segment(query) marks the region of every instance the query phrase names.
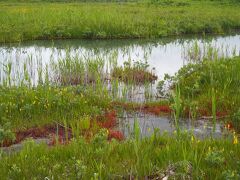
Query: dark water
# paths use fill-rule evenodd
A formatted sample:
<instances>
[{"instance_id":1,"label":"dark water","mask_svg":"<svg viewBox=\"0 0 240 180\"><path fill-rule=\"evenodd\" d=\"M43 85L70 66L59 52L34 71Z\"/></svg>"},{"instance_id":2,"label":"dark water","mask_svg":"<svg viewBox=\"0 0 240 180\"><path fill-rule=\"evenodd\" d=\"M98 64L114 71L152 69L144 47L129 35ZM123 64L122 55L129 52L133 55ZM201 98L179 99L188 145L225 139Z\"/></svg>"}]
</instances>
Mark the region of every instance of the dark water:
<instances>
[{"instance_id":1,"label":"dark water","mask_svg":"<svg viewBox=\"0 0 240 180\"><path fill-rule=\"evenodd\" d=\"M118 119L118 123L117 130L120 130L127 137L128 137L132 136L134 131L133 129L135 120L138 124L141 130L141 136L143 137L152 135L155 129L158 129L161 134L164 133L171 133L169 134L176 132L176 128L174 120L171 117L167 116L158 116L139 112L135 113L136 112L132 113L123 112L123 113ZM224 121L217 121L215 125L212 120L202 120L180 119L178 123L178 126L181 131L185 131L189 132L202 139L207 137L211 137L216 138L226 137L230 135L230 132L226 129Z\"/></svg>"}]
</instances>

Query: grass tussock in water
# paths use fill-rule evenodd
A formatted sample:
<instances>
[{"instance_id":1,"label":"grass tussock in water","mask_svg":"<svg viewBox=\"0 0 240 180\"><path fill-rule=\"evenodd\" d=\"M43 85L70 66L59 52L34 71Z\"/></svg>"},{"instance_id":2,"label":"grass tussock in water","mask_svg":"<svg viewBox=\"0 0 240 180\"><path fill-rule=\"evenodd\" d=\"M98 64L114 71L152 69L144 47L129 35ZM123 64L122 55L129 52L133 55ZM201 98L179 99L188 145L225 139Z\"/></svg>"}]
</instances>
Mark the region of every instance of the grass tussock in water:
<instances>
[{"instance_id":1,"label":"grass tussock in water","mask_svg":"<svg viewBox=\"0 0 240 180\"><path fill-rule=\"evenodd\" d=\"M189 57L187 65L183 66L174 76L166 76L165 82L171 83L170 88L174 92L170 98L173 103L172 108L179 112L179 116L186 116L195 119L201 117L207 117L214 120L218 118L224 118L228 121L235 124L236 131L239 131L239 117L240 93L239 89L240 81L239 82L240 76L239 72L240 64L240 59L235 50L226 56L232 55L232 58L226 57L223 52L229 52L222 49L216 49L208 46L207 50L195 44L188 52L188 57ZM161 81L159 89L160 90L165 81Z\"/></svg>"},{"instance_id":2,"label":"grass tussock in water","mask_svg":"<svg viewBox=\"0 0 240 180\"><path fill-rule=\"evenodd\" d=\"M111 73L111 77L112 77L128 84L130 83L141 84L148 83L152 83L157 80L158 77L152 72L151 72L147 69L149 66L147 62L143 62L139 61L135 62L127 61L125 63L124 61L124 66L118 67L114 67Z\"/></svg>"},{"instance_id":3,"label":"grass tussock in water","mask_svg":"<svg viewBox=\"0 0 240 180\"><path fill-rule=\"evenodd\" d=\"M29 40L38 39L51 39L74 38L127 38L154 37L161 37L171 35L175 35L199 33L221 33L240 28L240 18L239 3L228 1L221 2L217 1L163 1L167 3L160 1L145 3L80 3L49 3L45 2L31 3L21 3L1 2L0 11L0 42L8 42Z\"/></svg>"},{"instance_id":4,"label":"grass tussock in water","mask_svg":"<svg viewBox=\"0 0 240 180\"><path fill-rule=\"evenodd\" d=\"M56 62L51 62L51 67L53 71L53 75L52 82L56 83L57 84L65 86L70 85L86 85L95 83L98 81L104 81L104 79L107 75L104 71L104 67L106 63L105 60L99 57L95 58L87 58L85 59L77 56L71 57L69 53L65 58L60 59Z\"/></svg>"}]
</instances>

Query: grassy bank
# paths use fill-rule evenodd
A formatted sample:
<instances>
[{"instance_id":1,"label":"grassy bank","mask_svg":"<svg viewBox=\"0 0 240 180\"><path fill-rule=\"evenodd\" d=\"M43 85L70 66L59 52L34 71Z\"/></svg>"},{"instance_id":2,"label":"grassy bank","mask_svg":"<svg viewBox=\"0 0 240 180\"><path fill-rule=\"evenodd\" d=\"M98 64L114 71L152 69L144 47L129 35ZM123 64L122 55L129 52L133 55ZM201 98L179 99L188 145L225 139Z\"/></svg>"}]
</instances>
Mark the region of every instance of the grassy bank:
<instances>
[{"instance_id":1,"label":"grassy bank","mask_svg":"<svg viewBox=\"0 0 240 180\"><path fill-rule=\"evenodd\" d=\"M1 178L5 179L86 179L130 179L134 178L141 179L152 179L162 177L167 177L175 179L238 179L240 175L239 162L240 164L240 149L239 144L234 143L233 139L227 140L211 140L213 139L200 140L195 138L189 134L183 133L170 137L166 135L161 136L156 133L150 138L139 140L136 132L134 139L130 139L123 142L112 141L110 142L107 141L107 131L103 130L98 134L89 142L81 138L76 139L66 146L59 145L55 147L51 148L44 145L37 145L31 142L25 143L25 148L19 153L13 154L10 156L0 153L0 157L1 161L0 166Z\"/></svg>"},{"instance_id":2,"label":"grassy bank","mask_svg":"<svg viewBox=\"0 0 240 180\"><path fill-rule=\"evenodd\" d=\"M196 33L221 33L240 28L240 8L239 3L235 3L231 1L170 1L173 3L160 3L156 2L152 3L49 3L45 2L25 3L13 3L9 2L0 2L0 42L8 42L29 40L38 39L77 38L129 38L152 37L161 37L171 35L176 35Z\"/></svg>"}]
</instances>

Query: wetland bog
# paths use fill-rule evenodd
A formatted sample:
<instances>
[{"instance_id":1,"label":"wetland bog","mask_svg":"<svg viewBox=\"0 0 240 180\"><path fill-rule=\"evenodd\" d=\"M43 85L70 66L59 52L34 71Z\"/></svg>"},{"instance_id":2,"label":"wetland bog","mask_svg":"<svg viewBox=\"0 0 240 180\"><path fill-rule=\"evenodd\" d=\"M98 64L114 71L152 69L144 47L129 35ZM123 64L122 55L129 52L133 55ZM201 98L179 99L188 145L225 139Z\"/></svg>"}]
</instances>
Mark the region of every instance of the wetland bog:
<instances>
[{"instance_id":1,"label":"wetland bog","mask_svg":"<svg viewBox=\"0 0 240 180\"><path fill-rule=\"evenodd\" d=\"M197 179L240 179L240 149L239 144L240 122L240 34L235 30L240 28L239 3L233 0L213 1L174 0L126 2L38 2L34 1L28 2L0 2L0 156L0 179Z\"/></svg>"}]
</instances>

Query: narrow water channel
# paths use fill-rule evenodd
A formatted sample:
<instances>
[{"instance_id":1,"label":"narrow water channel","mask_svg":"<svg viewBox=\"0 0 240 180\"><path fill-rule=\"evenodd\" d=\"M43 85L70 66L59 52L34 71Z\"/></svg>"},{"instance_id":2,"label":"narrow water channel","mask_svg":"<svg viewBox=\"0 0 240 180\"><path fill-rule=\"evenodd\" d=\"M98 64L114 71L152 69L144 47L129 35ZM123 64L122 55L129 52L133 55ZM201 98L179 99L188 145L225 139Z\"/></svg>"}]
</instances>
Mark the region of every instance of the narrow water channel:
<instances>
[{"instance_id":1,"label":"narrow water channel","mask_svg":"<svg viewBox=\"0 0 240 180\"><path fill-rule=\"evenodd\" d=\"M4 67L8 62L12 62L12 72L18 72L24 69L24 63L28 62L31 66L29 67L32 73L31 73L34 79L34 71L37 71L37 67L41 65L43 67L50 62L51 59L56 61L65 57L68 53L73 56L78 55L84 58L88 57L89 58L99 56L107 61L112 58L116 59L118 64L121 65L126 61L130 59L136 61L142 61L146 60L150 66L149 69L153 69L154 72L161 80L166 73L172 75L178 71L186 62L186 51L196 43L200 46L210 45L215 48L221 49L222 53L227 56L231 56L232 52L235 51L239 54L240 50L240 35L229 35L225 36L208 36L202 37L194 36L190 36L179 38L167 38L155 40L66 40L44 41L31 41L18 44L0 44L0 83L4 73Z\"/></svg>"}]
</instances>

